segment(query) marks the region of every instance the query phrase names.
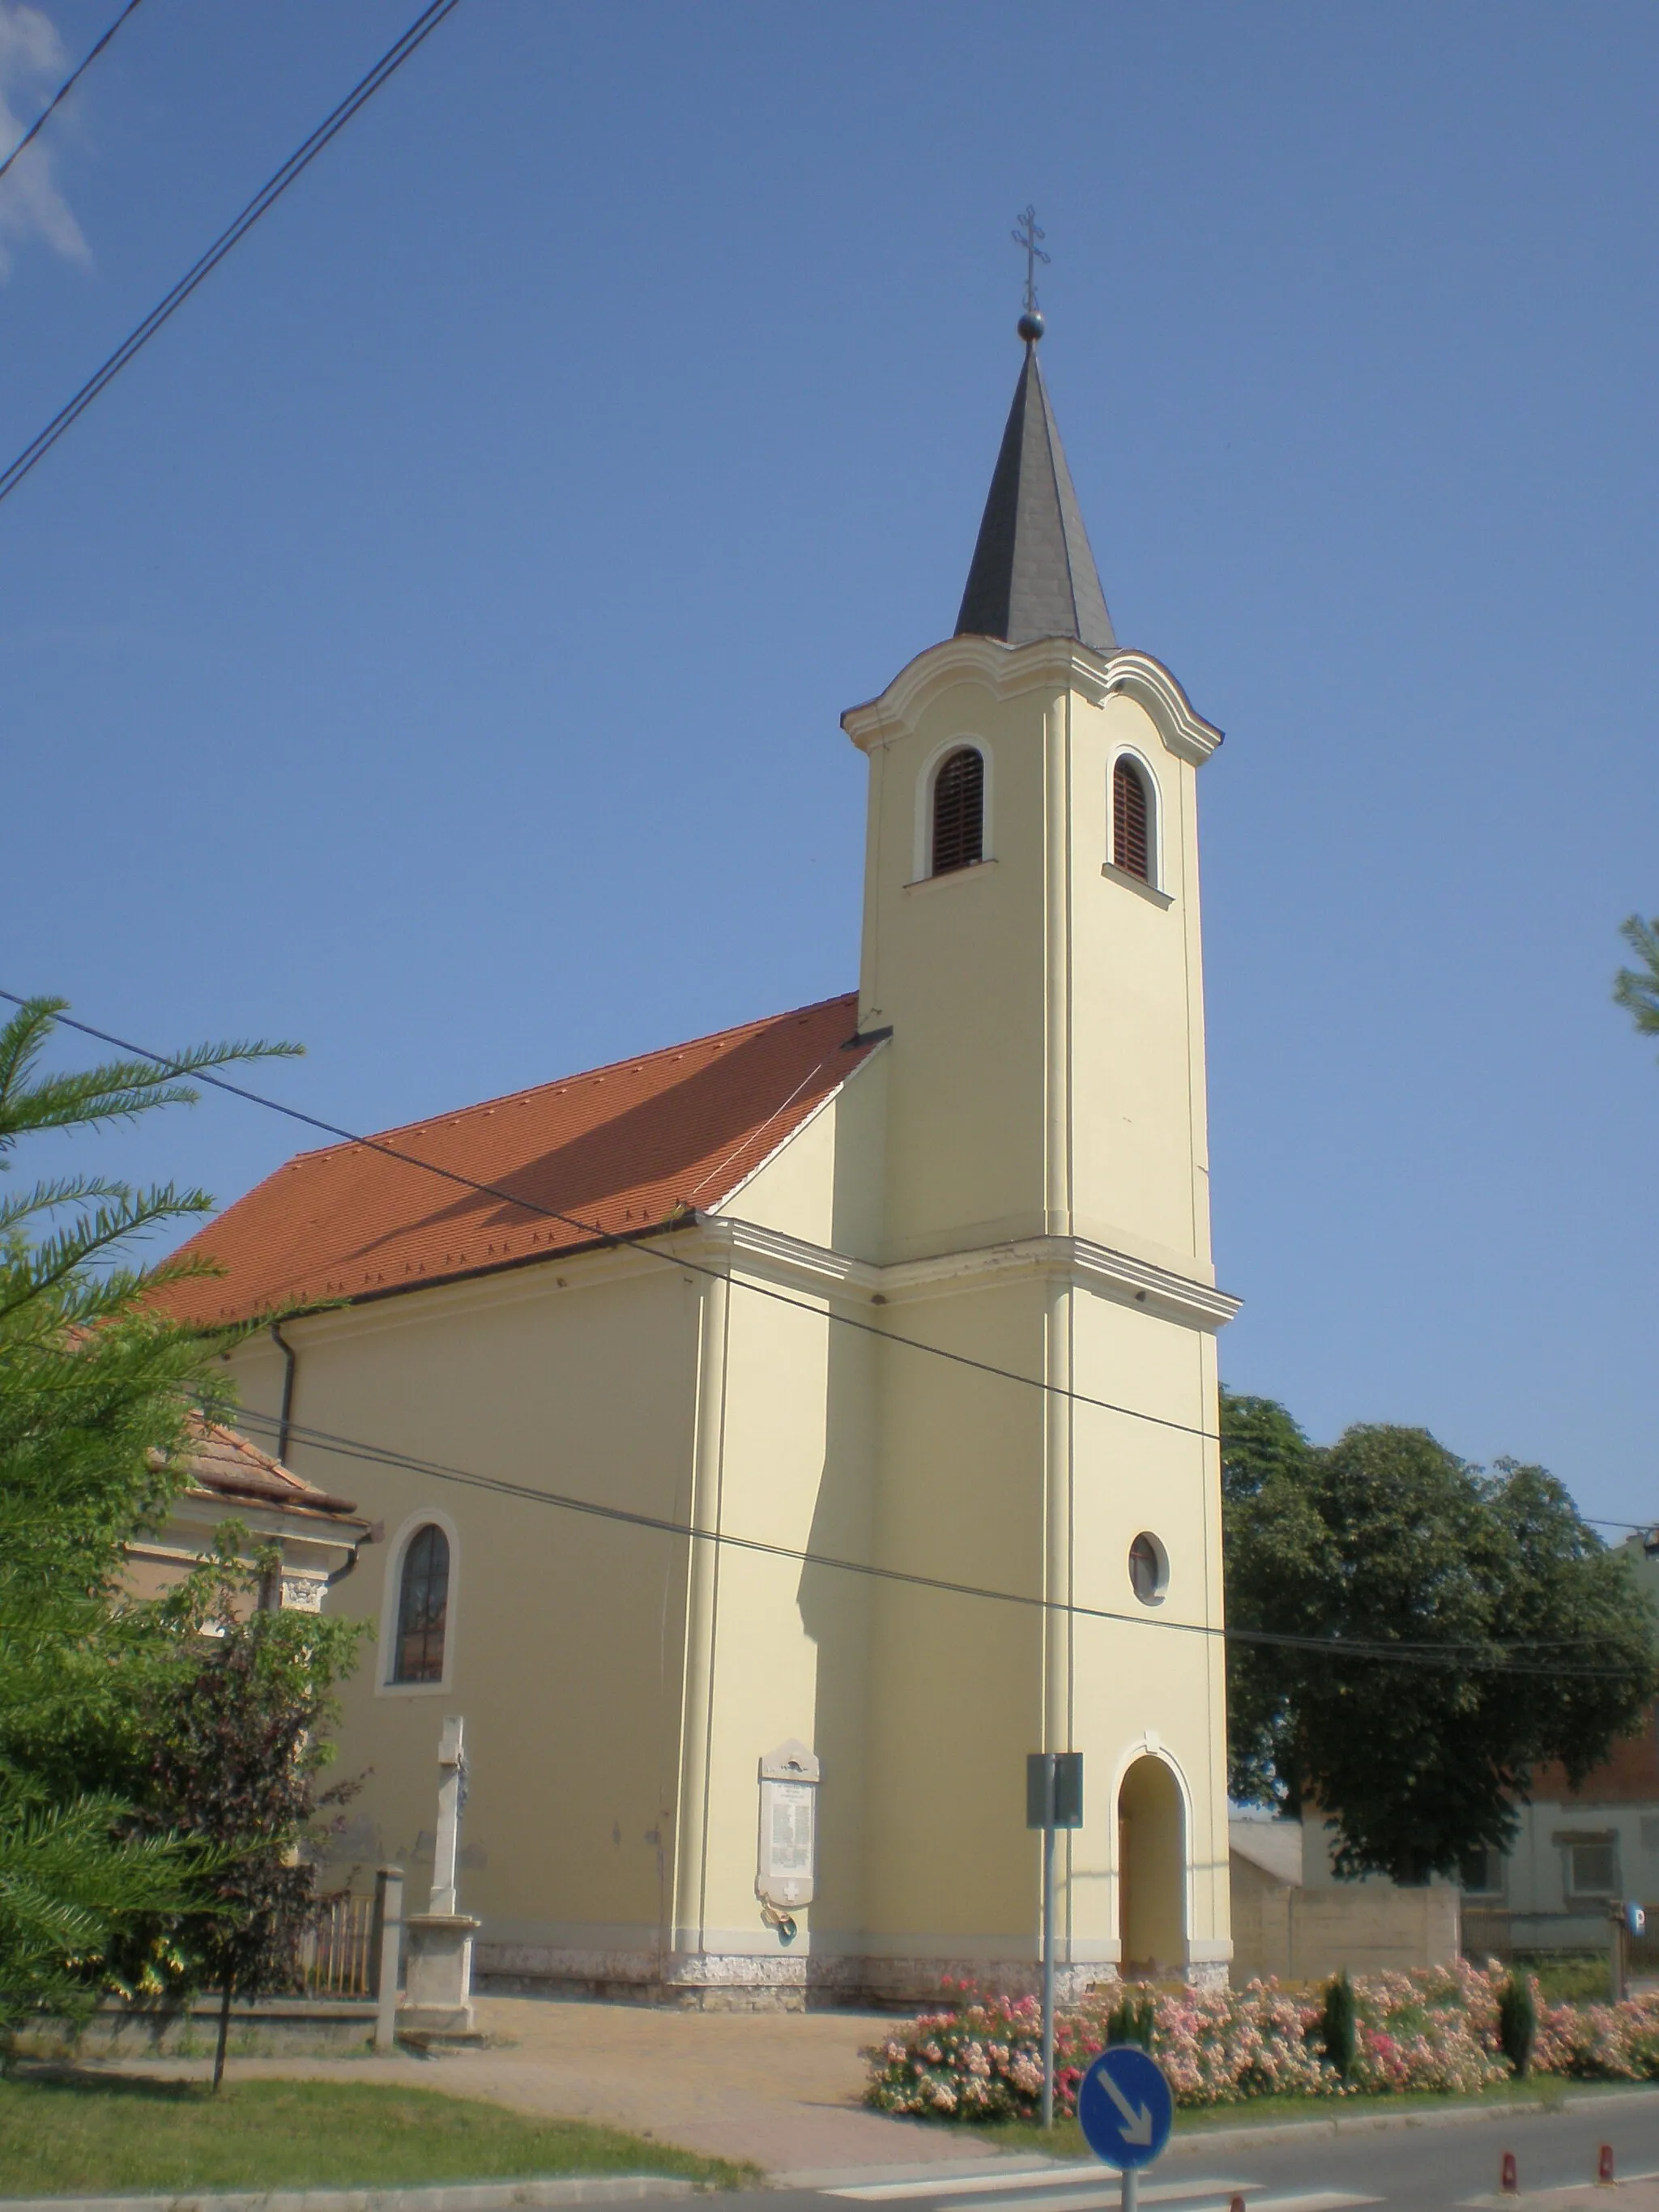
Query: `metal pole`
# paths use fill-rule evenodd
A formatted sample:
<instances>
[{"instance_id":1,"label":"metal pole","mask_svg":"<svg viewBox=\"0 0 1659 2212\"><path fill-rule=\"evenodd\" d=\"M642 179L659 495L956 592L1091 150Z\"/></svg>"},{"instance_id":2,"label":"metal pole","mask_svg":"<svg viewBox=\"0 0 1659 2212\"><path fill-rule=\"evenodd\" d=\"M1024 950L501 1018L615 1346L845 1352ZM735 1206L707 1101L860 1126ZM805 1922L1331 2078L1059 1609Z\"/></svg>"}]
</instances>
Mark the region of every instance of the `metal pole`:
<instances>
[{"instance_id":1,"label":"metal pole","mask_svg":"<svg viewBox=\"0 0 1659 2212\"><path fill-rule=\"evenodd\" d=\"M1132 2166L1122 2169L1121 2200L1121 2212L1138 2212L1139 2200L1139 2171Z\"/></svg>"},{"instance_id":2,"label":"metal pole","mask_svg":"<svg viewBox=\"0 0 1659 2212\"><path fill-rule=\"evenodd\" d=\"M1055 1756L1051 1751L1045 1755L1045 1820L1042 1832L1042 2124L1045 2130L1052 2129L1054 2119L1054 1935Z\"/></svg>"},{"instance_id":3,"label":"metal pole","mask_svg":"<svg viewBox=\"0 0 1659 2212\"><path fill-rule=\"evenodd\" d=\"M377 2007L373 2046L378 2053L395 2050L403 1923L403 1871L398 1868L386 1865L377 1871L377 1916L380 1929L376 1988Z\"/></svg>"}]
</instances>

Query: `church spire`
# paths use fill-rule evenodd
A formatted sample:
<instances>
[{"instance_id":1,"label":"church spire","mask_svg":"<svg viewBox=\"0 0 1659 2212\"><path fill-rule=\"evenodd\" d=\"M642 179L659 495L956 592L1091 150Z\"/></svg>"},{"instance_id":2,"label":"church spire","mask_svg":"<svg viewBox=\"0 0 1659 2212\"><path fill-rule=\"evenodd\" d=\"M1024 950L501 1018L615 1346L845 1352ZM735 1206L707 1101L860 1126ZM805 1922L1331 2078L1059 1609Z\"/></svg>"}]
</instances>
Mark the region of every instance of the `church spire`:
<instances>
[{"instance_id":1,"label":"church spire","mask_svg":"<svg viewBox=\"0 0 1659 2212\"><path fill-rule=\"evenodd\" d=\"M983 635L1019 645L1050 636L1074 639L1100 653L1115 651L1116 641L1036 356L1044 323L1032 303L1028 283L1028 306L1018 325L1025 343L1025 357L1000 450L955 632Z\"/></svg>"}]
</instances>

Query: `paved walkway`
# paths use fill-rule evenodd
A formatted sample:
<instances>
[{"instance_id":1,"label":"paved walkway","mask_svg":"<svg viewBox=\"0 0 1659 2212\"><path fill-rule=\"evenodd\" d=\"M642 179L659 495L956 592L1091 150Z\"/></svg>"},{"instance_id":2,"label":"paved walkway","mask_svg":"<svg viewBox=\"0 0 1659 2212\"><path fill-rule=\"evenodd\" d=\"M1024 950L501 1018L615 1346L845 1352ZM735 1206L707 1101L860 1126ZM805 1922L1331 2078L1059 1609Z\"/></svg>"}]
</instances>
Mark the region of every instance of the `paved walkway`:
<instances>
[{"instance_id":1,"label":"paved walkway","mask_svg":"<svg viewBox=\"0 0 1659 2212\"><path fill-rule=\"evenodd\" d=\"M303 2078L392 2081L489 2100L528 2113L592 2119L711 2154L751 2160L774 2173L991 2160L1000 2154L954 2130L880 2115L860 2106L866 2070L858 2051L892 2027L890 2017L839 2011L799 2014L708 2014L517 1996L479 1998L478 2024L492 2040L489 2048L418 2057L231 2058L233 2078ZM205 2062L166 2059L110 2061L117 2070L173 2078L196 2077L210 2071Z\"/></svg>"}]
</instances>

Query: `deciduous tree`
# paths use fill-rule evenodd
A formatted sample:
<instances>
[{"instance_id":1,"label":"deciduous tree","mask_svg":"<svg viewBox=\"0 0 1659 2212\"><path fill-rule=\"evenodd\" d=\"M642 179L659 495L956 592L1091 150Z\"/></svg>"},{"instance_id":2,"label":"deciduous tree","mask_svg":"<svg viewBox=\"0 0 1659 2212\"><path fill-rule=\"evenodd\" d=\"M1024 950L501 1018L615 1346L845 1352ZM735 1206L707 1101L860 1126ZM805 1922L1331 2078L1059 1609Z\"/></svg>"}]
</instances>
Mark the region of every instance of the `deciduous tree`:
<instances>
[{"instance_id":1,"label":"deciduous tree","mask_svg":"<svg viewBox=\"0 0 1659 2212\"><path fill-rule=\"evenodd\" d=\"M1282 1407L1270 1417L1261 1401L1224 1401L1223 1458L1234 1467L1224 1505L1226 1598L1229 1630L1309 1640L1305 1648L1239 1641L1230 1646L1230 1758L1234 1795L1299 1812L1326 1808L1337 1826L1336 1870L1346 1876L1379 1871L1406 1881L1454 1872L1474 1850L1509 1844L1536 1765L1559 1760L1577 1782L1642 1721L1659 1685L1655 1616L1626 1565L1584 1523L1563 1486L1542 1468L1502 1462L1489 1474L1460 1462L1425 1431L1383 1425L1352 1427L1330 1448L1308 1447Z\"/></svg>"}]
</instances>

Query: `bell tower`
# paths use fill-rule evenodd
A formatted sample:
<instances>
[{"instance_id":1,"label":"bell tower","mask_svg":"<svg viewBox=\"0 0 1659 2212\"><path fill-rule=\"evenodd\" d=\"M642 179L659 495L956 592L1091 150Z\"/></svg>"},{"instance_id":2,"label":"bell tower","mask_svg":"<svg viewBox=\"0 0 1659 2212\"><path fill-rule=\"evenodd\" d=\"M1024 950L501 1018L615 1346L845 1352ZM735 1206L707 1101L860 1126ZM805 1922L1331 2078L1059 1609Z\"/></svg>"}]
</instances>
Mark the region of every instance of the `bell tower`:
<instances>
[{"instance_id":1,"label":"bell tower","mask_svg":"<svg viewBox=\"0 0 1659 2212\"><path fill-rule=\"evenodd\" d=\"M885 1563L986 1588L1019 1586L1027 1609L980 1603L970 1625L896 1590L878 1601L874 1677L908 1683L931 1714L927 1741L872 1704L871 1802L893 1809L872 1832L871 1950L902 1948L952 1914L961 1937L953 1964L1007 1982L1034 1962L1038 1862L1016 1800L1027 1751L1084 1751L1085 1826L1070 1837L1061 1893L1062 1960L1076 1984L1133 1965L1217 1978L1230 1954L1215 1334L1237 1304L1216 1289L1211 1260L1196 802L1197 772L1222 741L1164 666L1117 642L1038 358L1043 324L1028 299L1022 362L953 635L910 662L877 699L842 718L870 765L859 1030L889 1032L880 1266L892 1331L960 1352L962 1368L884 1349L877 1527ZM911 1814L918 1764L930 1770L936 1814L953 1805L975 1841L972 1864L943 1884Z\"/></svg>"}]
</instances>

